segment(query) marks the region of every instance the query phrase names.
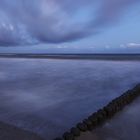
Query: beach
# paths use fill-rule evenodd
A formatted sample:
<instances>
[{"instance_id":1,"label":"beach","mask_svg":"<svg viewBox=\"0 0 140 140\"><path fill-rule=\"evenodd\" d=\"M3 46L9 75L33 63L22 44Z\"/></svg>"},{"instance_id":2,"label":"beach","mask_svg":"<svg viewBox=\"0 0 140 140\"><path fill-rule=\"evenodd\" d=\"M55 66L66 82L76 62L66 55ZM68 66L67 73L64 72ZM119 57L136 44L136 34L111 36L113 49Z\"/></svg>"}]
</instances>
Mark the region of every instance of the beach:
<instances>
[{"instance_id":1,"label":"beach","mask_svg":"<svg viewBox=\"0 0 140 140\"><path fill-rule=\"evenodd\" d=\"M8 124L13 125L23 130L29 131L34 133L47 140L51 139L50 140L60 136L80 121L89 116L89 115L105 105L111 100L117 97L129 89L133 88L136 84L140 82L140 74L139 70L140 68L140 64L139 60L135 61L105 60L95 60L59 59L39 59L31 58L33 59L23 58L0 58L0 121ZM98 131L96 135L100 134Z\"/></svg>"}]
</instances>

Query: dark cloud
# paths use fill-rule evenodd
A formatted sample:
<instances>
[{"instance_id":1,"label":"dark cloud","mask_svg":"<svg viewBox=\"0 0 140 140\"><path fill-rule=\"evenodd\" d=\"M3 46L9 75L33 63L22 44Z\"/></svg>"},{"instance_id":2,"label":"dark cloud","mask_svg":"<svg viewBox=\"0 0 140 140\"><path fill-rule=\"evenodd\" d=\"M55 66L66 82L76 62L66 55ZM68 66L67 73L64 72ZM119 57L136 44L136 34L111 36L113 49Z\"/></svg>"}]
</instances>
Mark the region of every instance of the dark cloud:
<instances>
[{"instance_id":1,"label":"dark cloud","mask_svg":"<svg viewBox=\"0 0 140 140\"><path fill-rule=\"evenodd\" d=\"M140 2L140 0L102 0L102 4L98 11L98 15L96 19L93 24L98 27L105 25L109 25L116 22L122 15L123 17L123 11L125 11L125 10L128 6L132 6L134 4L138 2Z\"/></svg>"},{"instance_id":2,"label":"dark cloud","mask_svg":"<svg viewBox=\"0 0 140 140\"><path fill-rule=\"evenodd\" d=\"M140 0L99 0L101 1L95 0L79 0L75 1L71 0L29 0L1 0L0 3L0 45L2 46L21 45L30 44L43 43L41 42L50 43L57 43L73 41L93 35L98 33L102 27L112 24L115 20L115 23L120 17L124 9L130 5L140 1Z\"/></svg>"}]
</instances>

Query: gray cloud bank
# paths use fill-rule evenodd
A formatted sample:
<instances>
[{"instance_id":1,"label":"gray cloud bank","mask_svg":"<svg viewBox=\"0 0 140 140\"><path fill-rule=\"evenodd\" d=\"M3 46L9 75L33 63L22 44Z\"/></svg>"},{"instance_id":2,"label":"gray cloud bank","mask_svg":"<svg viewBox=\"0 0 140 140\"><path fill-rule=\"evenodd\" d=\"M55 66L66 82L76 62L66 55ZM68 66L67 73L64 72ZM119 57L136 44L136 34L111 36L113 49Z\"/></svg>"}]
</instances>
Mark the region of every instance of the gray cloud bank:
<instances>
[{"instance_id":1,"label":"gray cloud bank","mask_svg":"<svg viewBox=\"0 0 140 140\"><path fill-rule=\"evenodd\" d=\"M0 46L4 46L23 45L27 44L46 43L60 43L73 41L90 36L91 35L98 34L103 27L109 26L115 22L121 17L122 13L127 7L132 5L140 1L140 0L81 0L75 0L77 1L71 0L34 0L0 0Z\"/></svg>"}]
</instances>

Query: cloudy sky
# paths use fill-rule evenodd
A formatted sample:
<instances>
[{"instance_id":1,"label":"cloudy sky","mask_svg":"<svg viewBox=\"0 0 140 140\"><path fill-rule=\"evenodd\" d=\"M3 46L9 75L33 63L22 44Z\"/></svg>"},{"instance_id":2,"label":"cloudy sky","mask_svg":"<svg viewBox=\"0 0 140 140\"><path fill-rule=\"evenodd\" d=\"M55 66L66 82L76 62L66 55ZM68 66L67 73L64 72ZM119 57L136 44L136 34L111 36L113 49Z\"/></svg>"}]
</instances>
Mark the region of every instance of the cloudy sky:
<instances>
[{"instance_id":1,"label":"cloudy sky","mask_svg":"<svg viewBox=\"0 0 140 140\"><path fill-rule=\"evenodd\" d=\"M77 1L71 0L0 0L0 52L66 52L72 52L76 51L81 52L107 52L111 51L122 52L140 52L140 14L140 0L75 0Z\"/></svg>"}]
</instances>

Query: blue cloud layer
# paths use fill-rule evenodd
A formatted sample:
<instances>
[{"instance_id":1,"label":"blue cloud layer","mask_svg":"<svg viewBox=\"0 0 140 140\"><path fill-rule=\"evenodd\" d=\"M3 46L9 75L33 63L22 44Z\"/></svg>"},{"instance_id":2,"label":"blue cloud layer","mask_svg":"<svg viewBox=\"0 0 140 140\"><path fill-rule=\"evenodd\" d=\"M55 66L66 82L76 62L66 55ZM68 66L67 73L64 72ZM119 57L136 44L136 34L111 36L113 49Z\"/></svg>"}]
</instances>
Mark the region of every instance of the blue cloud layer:
<instances>
[{"instance_id":1,"label":"blue cloud layer","mask_svg":"<svg viewBox=\"0 0 140 140\"><path fill-rule=\"evenodd\" d=\"M43 43L41 42L50 43L57 43L73 41L90 36L96 34L100 33L102 28L109 26L116 22L121 16L123 11L129 6L138 2L140 2L140 0L99 0L101 1L95 0L77 0L76 2L72 0L29 0L1 0L0 3L0 45L2 46L21 45L30 44Z\"/></svg>"}]
</instances>

